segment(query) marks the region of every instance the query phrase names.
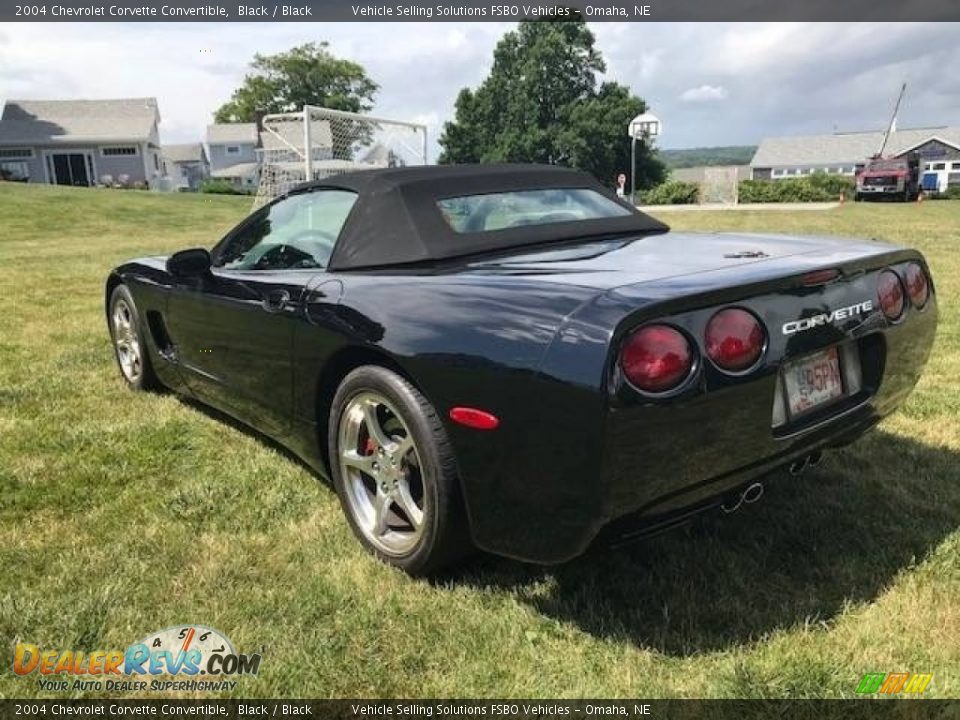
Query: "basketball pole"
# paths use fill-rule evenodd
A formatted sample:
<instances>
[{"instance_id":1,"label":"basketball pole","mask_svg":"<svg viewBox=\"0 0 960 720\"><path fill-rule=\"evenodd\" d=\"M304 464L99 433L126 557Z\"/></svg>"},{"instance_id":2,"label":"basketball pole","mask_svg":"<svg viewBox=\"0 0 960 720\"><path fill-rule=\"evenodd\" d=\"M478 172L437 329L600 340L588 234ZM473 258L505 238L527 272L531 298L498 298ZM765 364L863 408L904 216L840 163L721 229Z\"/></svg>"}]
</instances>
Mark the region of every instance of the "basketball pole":
<instances>
[{"instance_id":1,"label":"basketball pole","mask_svg":"<svg viewBox=\"0 0 960 720\"><path fill-rule=\"evenodd\" d=\"M636 136L633 134L631 145L631 198L630 200L631 204L636 205L635 192L635 167L636 145Z\"/></svg>"}]
</instances>

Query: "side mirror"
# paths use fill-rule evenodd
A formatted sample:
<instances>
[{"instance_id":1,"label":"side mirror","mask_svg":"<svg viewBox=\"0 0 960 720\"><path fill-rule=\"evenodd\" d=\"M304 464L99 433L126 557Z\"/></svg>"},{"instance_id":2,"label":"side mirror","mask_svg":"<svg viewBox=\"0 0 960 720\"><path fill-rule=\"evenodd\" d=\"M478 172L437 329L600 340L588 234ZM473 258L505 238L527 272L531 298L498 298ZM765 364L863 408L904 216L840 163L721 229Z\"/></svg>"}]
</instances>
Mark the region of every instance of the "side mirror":
<instances>
[{"instance_id":1,"label":"side mirror","mask_svg":"<svg viewBox=\"0 0 960 720\"><path fill-rule=\"evenodd\" d=\"M201 277L209 273L211 266L211 257L208 251L202 248L197 248L176 252L166 260L166 270L176 278L196 278Z\"/></svg>"}]
</instances>

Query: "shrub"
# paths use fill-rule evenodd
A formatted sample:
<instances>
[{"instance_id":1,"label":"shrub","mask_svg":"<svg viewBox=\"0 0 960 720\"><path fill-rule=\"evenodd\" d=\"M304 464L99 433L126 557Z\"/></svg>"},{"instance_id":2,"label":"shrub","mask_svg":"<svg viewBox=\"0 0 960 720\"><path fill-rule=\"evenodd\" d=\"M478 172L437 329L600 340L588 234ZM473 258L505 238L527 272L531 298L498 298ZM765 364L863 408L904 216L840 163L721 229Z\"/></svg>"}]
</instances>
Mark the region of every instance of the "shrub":
<instances>
[{"instance_id":1,"label":"shrub","mask_svg":"<svg viewBox=\"0 0 960 720\"><path fill-rule=\"evenodd\" d=\"M926 194L928 198L936 200L960 200L960 186L955 186L948 188L945 192L930 193Z\"/></svg>"},{"instance_id":2,"label":"shrub","mask_svg":"<svg viewBox=\"0 0 960 720\"><path fill-rule=\"evenodd\" d=\"M848 199L852 198L855 192L855 181L849 177L838 175L831 175L821 172L809 176L776 180L744 180L739 183L739 203L818 202L825 202L837 200L841 192L845 193Z\"/></svg>"},{"instance_id":3,"label":"shrub","mask_svg":"<svg viewBox=\"0 0 960 720\"><path fill-rule=\"evenodd\" d=\"M668 181L646 191L638 192L638 199L641 204L653 205L694 204L698 202L699 188L696 183L680 181Z\"/></svg>"},{"instance_id":4,"label":"shrub","mask_svg":"<svg viewBox=\"0 0 960 720\"><path fill-rule=\"evenodd\" d=\"M204 193L234 195L245 195L249 193L235 188L229 181L217 179L207 179L200 185L199 192Z\"/></svg>"}]
</instances>

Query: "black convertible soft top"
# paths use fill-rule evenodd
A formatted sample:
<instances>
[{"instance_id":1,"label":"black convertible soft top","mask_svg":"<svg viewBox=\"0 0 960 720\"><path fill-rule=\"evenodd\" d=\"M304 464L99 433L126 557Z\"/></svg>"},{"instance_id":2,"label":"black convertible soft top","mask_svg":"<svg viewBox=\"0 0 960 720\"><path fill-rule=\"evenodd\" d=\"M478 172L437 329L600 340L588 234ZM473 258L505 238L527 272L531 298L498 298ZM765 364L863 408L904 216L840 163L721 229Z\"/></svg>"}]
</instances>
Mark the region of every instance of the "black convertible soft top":
<instances>
[{"instance_id":1,"label":"black convertible soft top","mask_svg":"<svg viewBox=\"0 0 960 720\"><path fill-rule=\"evenodd\" d=\"M328 265L330 270L346 270L439 260L523 246L601 236L640 233L667 232L668 227L619 199L588 173L554 166L503 164L428 166L382 169L353 172L302 185L293 190L291 194L323 188L337 188L355 191L358 196L338 239ZM588 188L616 201L631 211L620 217L570 221L458 234L443 217L436 201L447 198L522 190L548 189L553 188Z\"/></svg>"}]
</instances>

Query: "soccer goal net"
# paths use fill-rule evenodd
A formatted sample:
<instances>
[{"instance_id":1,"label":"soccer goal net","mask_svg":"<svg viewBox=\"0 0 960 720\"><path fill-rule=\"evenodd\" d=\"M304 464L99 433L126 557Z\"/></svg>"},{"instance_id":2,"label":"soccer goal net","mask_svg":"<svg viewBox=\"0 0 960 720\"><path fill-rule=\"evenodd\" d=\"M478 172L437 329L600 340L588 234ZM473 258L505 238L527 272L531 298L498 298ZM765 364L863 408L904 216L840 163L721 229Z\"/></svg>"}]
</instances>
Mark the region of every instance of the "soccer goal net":
<instances>
[{"instance_id":1,"label":"soccer goal net","mask_svg":"<svg viewBox=\"0 0 960 720\"><path fill-rule=\"evenodd\" d=\"M309 179L316 180L355 170L427 164L427 131L424 125L316 107L305 107L302 111L268 115L263 118L260 139L260 181L254 207L259 207Z\"/></svg>"},{"instance_id":2,"label":"soccer goal net","mask_svg":"<svg viewBox=\"0 0 960 720\"><path fill-rule=\"evenodd\" d=\"M719 167L708 167L704 169L704 178L700 185L699 202L703 204L738 204L738 168L734 166L721 166Z\"/></svg>"}]
</instances>

